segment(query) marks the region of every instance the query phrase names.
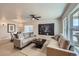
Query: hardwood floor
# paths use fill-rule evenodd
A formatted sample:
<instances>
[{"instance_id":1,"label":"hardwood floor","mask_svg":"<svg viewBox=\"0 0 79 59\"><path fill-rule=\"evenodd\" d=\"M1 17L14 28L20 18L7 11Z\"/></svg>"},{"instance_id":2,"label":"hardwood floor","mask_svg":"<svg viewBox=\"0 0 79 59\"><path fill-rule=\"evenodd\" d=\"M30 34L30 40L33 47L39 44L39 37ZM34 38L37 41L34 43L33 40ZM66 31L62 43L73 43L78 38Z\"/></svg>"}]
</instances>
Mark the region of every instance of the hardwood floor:
<instances>
[{"instance_id":1,"label":"hardwood floor","mask_svg":"<svg viewBox=\"0 0 79 59\"><path fill-rule=\"evenodd\" d=\"M23 49L22 50L14 49L13 43L8 40L0 40L0 44L1 42L0 47L0 56L45 56L47 54L43 52L42 53L41 49L34 49L32 46L35 44L32 44L27 47L26 47ZM5 42L4 43L4 41L5 41Z\"/></svg>"}]
</instances>

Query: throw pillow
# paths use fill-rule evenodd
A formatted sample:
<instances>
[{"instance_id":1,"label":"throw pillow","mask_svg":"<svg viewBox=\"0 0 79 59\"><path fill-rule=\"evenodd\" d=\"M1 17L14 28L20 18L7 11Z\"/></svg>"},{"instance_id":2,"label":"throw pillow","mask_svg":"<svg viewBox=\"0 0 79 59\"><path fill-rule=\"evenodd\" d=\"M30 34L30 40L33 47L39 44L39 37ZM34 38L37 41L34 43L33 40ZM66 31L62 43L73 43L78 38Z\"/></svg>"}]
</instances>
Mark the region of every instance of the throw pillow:
<instances>
[{"instance_id":1,"label":"throw pillow","mask_svg":"<svg viewBox=\"0 0 79 59\"><path fill-rule=\"evenodd\" d=\"M29 33L23 33L24 39L30 38L29 37Z\"/></svg>"},{"instance_id":2,"label":"throw pillow","mask_svg":"<svg viewBox=\"0 0 79 59\"><path fill-rule=\"evenodd\" d=\"M59 47L65 49L69 49L70 43L68 40L62 39L60 41Z\"/></svg>"},{"instance_id":3,"label":"throw pillow","mask_svg":"<svg viewBox=\"0 0 79 59\"><path fill-rule=\"evenodd\" d=\"M62 48L67 49L69 49L70 43L68 40L64 40L64 42Z\"/></svg>"},{"instance_id":4,"label":"throw pillow","mask_svg":"<svg viewBox=\"0 0 79 59\"><path fill-rule=\"evenodd\" d=\"M60 35L55 35L54 39L55 37L55 41L56 39L58 41L60 37Z\"/></svg>"},{"instance_id":5,"label":"throw pillow","mask_svg":"<svg viewBox=\"0 0 79 59\"><path fill-rule=\"evenodd\" d=\"M13 35L15 36L13 37L18 38L18 35L16 34Z\"/></svg>"}]
</instances>

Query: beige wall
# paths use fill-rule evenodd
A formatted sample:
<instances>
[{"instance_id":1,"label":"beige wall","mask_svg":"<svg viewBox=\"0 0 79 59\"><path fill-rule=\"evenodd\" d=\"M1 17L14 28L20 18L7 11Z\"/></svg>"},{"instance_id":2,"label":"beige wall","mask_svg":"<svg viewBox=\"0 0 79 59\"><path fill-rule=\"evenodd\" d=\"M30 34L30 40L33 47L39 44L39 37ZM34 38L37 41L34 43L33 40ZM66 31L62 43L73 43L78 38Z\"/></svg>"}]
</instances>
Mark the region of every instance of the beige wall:
<instances>
[{"instance_id":1,"label":"beige wall","mask_svg":"<svg viewBox=\"0 0 79 59\"><path fill-rule=\"evenodd\" d=\"M6 21L4 25L3 26L1 21L0 24L0 39L5 39L6 37L6 39L10 38L10 35L7 31L7 24L13 24L17 25L17 24L10 21Z\"/></svg>"},{"instance_id":2,"label":"beige wall","mask_svg":"<svg viewBox=\"0 0 79 59\"><path fill-rule=\"evenodd\" d=\"M13 19L9 20L5 18L4 22L1 18L0 21L0 39L10 39L11 38L10 33L7 32L7 24L15 24L16 26L16 32L19 31L23 31L24 29L24 23L18 23L17 21L13 21L11 20L16 20L18 19ZM3 24L5 25L2 25Z\"/></svg>"}]
</instances>

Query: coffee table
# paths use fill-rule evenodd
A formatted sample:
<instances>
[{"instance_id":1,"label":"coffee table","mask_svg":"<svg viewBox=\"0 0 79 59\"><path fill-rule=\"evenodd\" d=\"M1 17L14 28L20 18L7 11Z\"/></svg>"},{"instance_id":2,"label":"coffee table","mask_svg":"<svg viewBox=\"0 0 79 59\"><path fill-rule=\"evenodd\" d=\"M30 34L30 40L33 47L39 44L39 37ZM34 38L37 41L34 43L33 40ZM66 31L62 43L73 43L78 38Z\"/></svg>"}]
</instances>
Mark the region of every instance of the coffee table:
<instances>
[{"instance_id":1,"label":"coffee table","mask_svg":"<svg viewBox=\"0 0 79 59\"><path fill-rule=\"evenodd\" d=\"M36 46L34 47L39 48L41 49L43 45L46 40L42 40L44 39L40 40L36 39L37 40L33 40L32 43L35 43Z\"/></svg>"}]
</instances>

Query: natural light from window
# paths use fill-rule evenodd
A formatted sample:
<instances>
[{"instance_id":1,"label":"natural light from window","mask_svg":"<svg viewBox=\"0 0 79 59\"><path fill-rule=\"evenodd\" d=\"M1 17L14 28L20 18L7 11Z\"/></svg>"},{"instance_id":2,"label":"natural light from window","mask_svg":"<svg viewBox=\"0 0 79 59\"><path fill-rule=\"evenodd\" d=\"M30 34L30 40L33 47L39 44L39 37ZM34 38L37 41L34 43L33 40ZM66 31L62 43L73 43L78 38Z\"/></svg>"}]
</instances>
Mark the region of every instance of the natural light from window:
<instances>
[{"instance_id":1,"label":"natural light from window","mask_svg":"<svg viewBox=\"0 0 79 59\"><path fill-rule=\"evenodd\" d=\"M78 19L74 19L73 22L73 26L79 26L78 21L79 23Z\"/></svg>"},{"instance_id":2,"label":"natural light from window","mask_svg":"<svg viewBox=\"0 0 79 59\"><path fill-rule=\"evenodd\" d=\"M33 32L33 25L26 25L24 28L24 32L28 33L29 32Z\"/></svg>"}]
</instances>

